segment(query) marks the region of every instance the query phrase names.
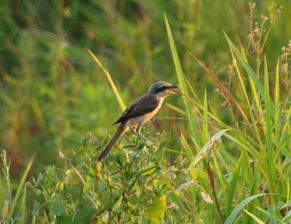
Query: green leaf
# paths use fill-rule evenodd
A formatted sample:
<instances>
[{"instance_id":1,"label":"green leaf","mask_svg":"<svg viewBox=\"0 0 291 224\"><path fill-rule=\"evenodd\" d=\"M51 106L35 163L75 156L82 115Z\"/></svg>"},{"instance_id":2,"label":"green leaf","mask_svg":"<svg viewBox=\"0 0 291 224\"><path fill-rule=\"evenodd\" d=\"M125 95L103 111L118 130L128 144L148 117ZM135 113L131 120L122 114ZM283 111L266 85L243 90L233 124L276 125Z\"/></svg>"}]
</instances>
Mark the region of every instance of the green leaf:
<instances>
[{"instance_id":1,"label":"green leaf","mask_svg":"<svg viewBox=\"0 0 291 224\"><path fill-rule=\"evenodd\" d=\"M87 176L86 177L86 182L84 186L84 193L88 193L90 190L93 183L94 170L91 168L89 168L89 171Z\"/></svg>"},{"instance_id":2,"label":"green leaf","mask_svg":"<svg viewBox=\"0 0 291 224\"><path fill-rule=\"evenodd\" d=\"M60 216L64 213L65 209L65 208L66 207L59 202L56 201L52 202L52 208L55 215Z\"/></svg>"},{"instance_id":3,"label":"green leaf","mask_svg":"<svg viewBox=\"0 0 291 224\"><path fill-rule=\"evenodd\" d=\"M122 194L116 203L115 203L112 209L113 212L121 212L122 211L122 207L123 197Z\"/></svg>"},{"instance_id":4,"label":"green leaf","mask_svg":"<svg viewBox=\"0 0 291 224\"><path fill-rule=\"evenodd\" d=\"M162 219L163 221L166 208L166 195L164 195L162 196L155 199L155 200L149 207L146 211L146 214L149 218L151 222L151 223L155 224L159 224Z\"/></svg>"},{"instance_id":5,"label":"green leaf","mask_svg":"<svg viewBox=\"0 0 291 224\"><path fill-rule=\"evenodd\" d=\"M172 192L168 194L168 198L170 202L176 204L177 206L177 212L182 216L186 216L188 213L188 211L186 207L185 208L183 201L184 203L183 197L182 199L179 192Z\"/></svg>"},{"instance_id":6,"label":"green leaf","mask_svg":"<svg viewBox=\"0 0 291 224\"><path fill-rule=\"evenodd\" d=\"M237 216L245 206L253 200L259 197L267 195L266 193L262 193L260 194L254 195L247 198L240 203L239 204L231 213L228 217L225 222L225 224L230 224L234 223L234 222L237 217Z\"/></svg>"},{"instance_id":7,"label":"green leaf","mask_svg":"<svg viewBox=\"0 0 291 224\"><path fill-rule=\"evenodd\" d=\"M34 201L33 204L33 209L31 213L33 216L37 216L40 211L42 207L42 206L38 201Z\"/></svg>"},{"instance_id":8,"label":"green leaf","mask_svg":"<svg viewBox=\"0 0 291 224\"><path fill-rule=\"evenodd\" d=\"M157 167L152 167L148 168L144 170L141 172L141 176L149 176L153 174L159 170L159 168Z\"/></svg>"},{"instance_id":9,"label":"green leaf","mask_svg":"<svg viewBox=\"0 0 291 224\"><path fill-rule=\"evenodd\" d=\"M135 195L133 195L127 198L127 202L129 206L134 208L138 206L140 202L139 198Z\"/></svg>"},{"instance_id":10,"label":"green leaf","mask_svg":"<svg viewBox=\"0 0 291 224\"><path fill-rule=\"evenodd\" d=\"M208 175L207 172L204 171L198 168L193 164L192 163L189 167L189 169L188 169L191 176L194 181L198 181L196 180L201 179L207 180L208 179Z\"/></svg>"},{"instance_id":11,"label":"green leaf","mask_svg":"<svg viewBox=\"0 0 291 224\"><path fill-rule=\"evenodd\" d=\"M189 167L195 167L195 166L204 156L208 155L208 154L213 147L213 146L221 137L223 135L229 130L227 129L223 129L221 130L212 136L209 140L201 150L195 157Z\"/></svg>"}]
</instances>

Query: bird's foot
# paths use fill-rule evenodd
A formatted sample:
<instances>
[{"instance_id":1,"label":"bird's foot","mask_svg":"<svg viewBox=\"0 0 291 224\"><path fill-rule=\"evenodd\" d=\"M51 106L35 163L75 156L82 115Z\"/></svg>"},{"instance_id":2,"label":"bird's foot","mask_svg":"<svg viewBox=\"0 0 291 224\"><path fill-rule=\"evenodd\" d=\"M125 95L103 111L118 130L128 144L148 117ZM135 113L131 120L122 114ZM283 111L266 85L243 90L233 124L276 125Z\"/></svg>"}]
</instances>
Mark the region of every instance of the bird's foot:
<instances>
[{"instance_id":1,"label":"bird's foot","mask_svg":"<svg viewBox=\"0 0 291 224\"><path fill-rule=\"evenodd\" d=\"M139 137L144 141L146 145L152 147L154 144L146 138L139 132L138 131L134 131L134 135L135 134Z\"/></svg>"}]
</instances>

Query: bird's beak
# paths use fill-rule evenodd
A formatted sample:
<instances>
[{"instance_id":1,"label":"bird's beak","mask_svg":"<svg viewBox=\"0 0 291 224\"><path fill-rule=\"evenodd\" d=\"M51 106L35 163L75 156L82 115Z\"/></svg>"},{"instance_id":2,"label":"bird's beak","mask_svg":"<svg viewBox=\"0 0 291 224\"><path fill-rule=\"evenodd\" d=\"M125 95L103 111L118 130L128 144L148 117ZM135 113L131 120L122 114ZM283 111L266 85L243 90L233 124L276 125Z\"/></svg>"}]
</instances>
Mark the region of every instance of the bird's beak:
<instances>
[{"instance_id":1,"label":"bird's beak","mask_svg":"<svg viewBox=\"0 0 291 224\"><path fill-rule=\"evenodd\" d=\"M168 86L166 91L170 94L177 95L179 94L175 91L173 91L179 88L175 85L170 85L172 86Z\"/></svg>"}]
</instances>

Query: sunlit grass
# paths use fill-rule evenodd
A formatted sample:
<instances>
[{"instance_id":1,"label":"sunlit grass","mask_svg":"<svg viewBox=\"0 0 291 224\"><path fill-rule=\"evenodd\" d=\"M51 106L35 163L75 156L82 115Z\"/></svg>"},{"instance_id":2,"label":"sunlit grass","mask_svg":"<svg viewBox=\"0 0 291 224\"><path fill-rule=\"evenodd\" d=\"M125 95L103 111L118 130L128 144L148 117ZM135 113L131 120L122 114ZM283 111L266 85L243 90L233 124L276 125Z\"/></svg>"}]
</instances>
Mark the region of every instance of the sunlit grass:
<instances>
[{"instance_id":1,"label":"sunlit grass","mask_svg":"<svg viewBox=\"0 0 291 224\"><path fill-rule=\"evenodd\" d=\"M107 69L103 66L98 58L89 50L88 51L98 65L102 70L106 76L117 99L120 107L123 112L126 108L126 106L122 99L121 95L117 89L116 86L113 81L110 74Z\"/></svg>"},{"instance_id":2,"label":"sunlit grass","mask_svg":"<svg viewBox=\"0 0 291 224\"><path fill-rule=\"evenodd\" d=\"M0 198L1 221L9 223L229 223L289 223L291 219L290 206L291 195L290 182L291 111L290 106L290 45L287 41L290 33L290 6L284 1L278 1L277 5L258 1L257 6L242 0L236 2L214 1L144 1L118 1L116 5L99 1L82 1L73 0L68 2L60 1L53 4L41 1L32 4L29 0L13 5L12 13L8 1L0 8L4 32L0 32L1 41L1 57L0 116L1 145L8 153L1 153ZM182 95L167 99L166 106L159 112L157 120L145 128L144 133L154 139L155 147L149 147L129 133L116 144L101 169L97 170L94 162L115 128L110 126L126 105L147 91L149 85L158 80L163 80L179 84Z\"/></svg>"}]
</instances>

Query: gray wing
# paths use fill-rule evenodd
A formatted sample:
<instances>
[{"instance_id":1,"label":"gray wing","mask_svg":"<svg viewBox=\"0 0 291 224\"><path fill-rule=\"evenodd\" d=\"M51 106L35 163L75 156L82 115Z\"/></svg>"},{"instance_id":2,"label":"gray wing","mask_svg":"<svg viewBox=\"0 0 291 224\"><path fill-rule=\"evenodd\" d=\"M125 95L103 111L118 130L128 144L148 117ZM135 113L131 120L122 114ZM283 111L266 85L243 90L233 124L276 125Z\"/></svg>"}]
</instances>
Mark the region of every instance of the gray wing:
<instances>
[{"instance_id":1,"label":"gray wing","mask_svg":"<svg viewBox=\"0 0 291 224\"><path fill-rule=\"evenodd\" d=\"M120 123L126 122L128 119L144 115L145 114L151 112L158 106L159 102L158 98L154 96L150 95L145 95L140 98L134 103L127 108L113 125Z\"/></svg>"}]
</instances>

